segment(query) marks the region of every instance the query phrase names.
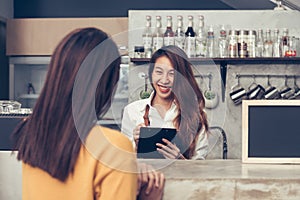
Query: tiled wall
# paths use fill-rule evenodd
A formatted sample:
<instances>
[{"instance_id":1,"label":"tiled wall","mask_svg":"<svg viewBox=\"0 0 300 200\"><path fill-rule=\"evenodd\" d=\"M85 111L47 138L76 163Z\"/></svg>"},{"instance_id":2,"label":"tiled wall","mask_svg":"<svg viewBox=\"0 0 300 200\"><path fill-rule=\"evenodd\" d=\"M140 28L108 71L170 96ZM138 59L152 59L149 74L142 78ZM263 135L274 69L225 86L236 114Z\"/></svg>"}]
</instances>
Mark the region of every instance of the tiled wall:
<instances>
[{"instance_id":1,"label":"tiled wall","mask_svg":"<svg viewBox=\"0 0 300 200\"><path fill-rule=\"evenodd\" d=\"M155 26L155 16L158 15L162 16L162 23L164 28L166 24L166 16L169 15L173 16L173 27L176 27L176 15L183 15L185 27L187 26L187 15L194 15L194 25L196 25L198 15L204 15L206 26L213 25L216 31L222 24L231 29L256 29L260 28L264 29L268 28L273 29L278 27L282 34L282 28L289 28L289 35L300 36L300 21L290 19L300 19L300 12L296 11L275 11L271 10L249 11L206 11L201 10L195 11L193 10L189 11L183 10L177 11L173 10L163 11L159 10L153 11L139 11L133 10L129 12L129 52L132 56L132 50L134 46L142 44L142 32L145 25L145 15L152 15L152 26ZM259 74L270 75L274 74L291 75L300 75L300 66L291 64L261 64L227 65L227 72L225 94L225 98L222 102L221 95L221 89L222 87L219 64L209 64L211 65L204 65L200 64L195 66L195 74L200 74L205 75L209 73L213 74L212 88L218 93L219 98L219 102L217 107L213 109L206 109L209 119L210 125L222 127L226 131L228 142L228 158L240 159L242 154L242 116L241 105L235 105L230 98L229 93L231 89L236 83L235 75L244 73L249 74ZM131 63L129 73L129 102L139 99L139 92L144 88L144 79L140 77L141 72L147 74L148 64L139 65L138 63ZM284 78L271 78L271 83L281 89L284 84ZM253 81L252 76L240 79L242 86L247 88ZM256 78L256 81L264 86L268 86L266 77ZM203 84L199 79L199 85L204 92L207 87L207 82ZM293 86L292 79L289 79L288 85ZM300 78L296 83L300 84Z\"/></svg>"}]
</instances>

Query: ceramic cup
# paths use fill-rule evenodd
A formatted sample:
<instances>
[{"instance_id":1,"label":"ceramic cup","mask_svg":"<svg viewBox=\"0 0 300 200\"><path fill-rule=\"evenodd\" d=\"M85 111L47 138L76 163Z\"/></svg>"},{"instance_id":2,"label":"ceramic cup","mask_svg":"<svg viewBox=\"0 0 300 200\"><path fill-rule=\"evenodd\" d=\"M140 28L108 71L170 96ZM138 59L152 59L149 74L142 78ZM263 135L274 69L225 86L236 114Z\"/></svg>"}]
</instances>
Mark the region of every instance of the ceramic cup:
<instances>
[{"instance_id":1,"label":"ceramic cup","mask_svg":"<svg viewBox=\"0 0 300 200\"><path fill-rule=\"evenodd\" d=\"M231 91L229 95L230 95L230 97L234 103L235 104L237 105L241 103L243 99L246 99L246 94L247 94L245 89L241 87L237 88Z\"/></svg>"},{"instance_id":2,"label":"ceramic cup","mask_svg":"<svg viewBox=\"0 0 300 200\"><path fill-rule=\"evenodd\" d=\"M266 89L265 88L264 98L269 100L274 99L279 99L280 97L280 96L279 92L277 88L271 85L270 81L270 77L268 74L267 79L267 85L268 85Z\"/></svg>"},{"instance_id":3,"label":"ceramic cup","mask_svg":"<svg viewBox=\"0 0 300 200\"><path fill-rule=\"evenodd\" d=\"M241 101L247 98L247 94L246 90L242 87L240 86L239 77L238 75L237 77L237 84L231 88L231 92L229 93L230 97L231 98L235 105L238 105L243 102Z\"/></svg>"},{"instance_id":4,"label":"ceramic cup","mask_svg":"<svg viewBox=\"0 0 300 200\"><path fill-rule=\"evenodd\" d=\"M283 99L289 99L290 97L294 95L294 90L290 87L287 85L288 78L286 75L285 80L285 84L283 88L279 91L280 97Z\"/></svg>"},{"instance_id":5,"label":"ceramic cup","mask_svg":"<svg viewBox=\"0 0 300 200\"><path fill-rule=\"evenodd\" d=\"M264 97L265 91L264 87L259 84L258 84L254 87L250 88L250 89L247 93L247 98L251 100L254 99L263 99Z\"/></svg>"},{"instance_id":6,"label":"ceramic cup","mask_svg":"<svg viewBox=\"0 0 300 200\"><path fill-rule=\"evenodd\" d=\"M264 96L265 99L270 99L268 100L275 99L279 99L280 97L280 96L279 92L277 88L273 86L269 86L265 91Z\"/></svg>"}]
</instances>

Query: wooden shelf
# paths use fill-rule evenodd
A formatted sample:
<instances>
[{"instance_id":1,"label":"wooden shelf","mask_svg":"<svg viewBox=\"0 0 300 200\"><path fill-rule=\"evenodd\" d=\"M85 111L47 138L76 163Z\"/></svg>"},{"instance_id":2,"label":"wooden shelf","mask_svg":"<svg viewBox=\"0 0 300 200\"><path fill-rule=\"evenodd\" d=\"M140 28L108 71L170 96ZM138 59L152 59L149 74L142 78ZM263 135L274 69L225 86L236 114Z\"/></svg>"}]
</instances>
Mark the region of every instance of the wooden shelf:
<instances>
[{"instance_id":1,"label":"wooden shelf","mask_svg":"<svg viewBox=\"0 0 300 200\"><path fill-rule=\"evenodd\" d=\"M39 96L39 94L23 94L18 97L21 99L37 99Z\"/></svg>"}]
</instances>

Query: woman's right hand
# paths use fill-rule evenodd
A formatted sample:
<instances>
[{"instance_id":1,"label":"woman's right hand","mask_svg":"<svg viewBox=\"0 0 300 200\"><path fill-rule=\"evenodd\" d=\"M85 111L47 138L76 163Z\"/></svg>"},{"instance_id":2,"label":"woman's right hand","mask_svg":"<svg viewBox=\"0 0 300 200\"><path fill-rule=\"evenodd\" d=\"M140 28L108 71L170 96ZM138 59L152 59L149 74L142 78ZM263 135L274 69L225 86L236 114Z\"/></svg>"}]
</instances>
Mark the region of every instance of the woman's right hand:
<instances>
[{"instance_id":1,"label":"woman's right hand","mask_svg":"<svg viewBox=\"0 0 300 200\"><path fill-rule=\"evenodd\" d=\"M145 127L147 126L143 123L139 124L138 124L133 131L133 135L134 141L136 145L137 148L138 144L138 143L140 135L140 129L141 127Z\"/></svg>"}]
</instances>

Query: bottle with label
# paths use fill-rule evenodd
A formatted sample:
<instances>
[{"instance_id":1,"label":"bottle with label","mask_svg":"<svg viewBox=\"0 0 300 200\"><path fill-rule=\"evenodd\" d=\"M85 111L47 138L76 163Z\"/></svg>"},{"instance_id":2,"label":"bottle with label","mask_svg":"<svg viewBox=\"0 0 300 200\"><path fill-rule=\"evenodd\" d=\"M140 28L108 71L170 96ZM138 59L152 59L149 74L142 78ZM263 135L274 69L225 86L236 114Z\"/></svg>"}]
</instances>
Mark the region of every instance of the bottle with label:
<instances>
[{"instance_id":1,"label":"bottle with label","mask_svg":"<svg viewBox=\"0 0 300 200\"><path fill-rule=\"evenodd\" d=\"M285 28L283 30L283 35L281 41L282 56L287 56L287 54L289 50L289 42L290 38L289 37L288 30L289 29Z\"/></svg>"},{"instance_id":2,"label":"bottle with label","mask_svg":"<svg viewBox=\"0 0 300 200\"><path fill-rule=\"evenodd\" d=\"M253 58L256 57L256 32L255 30L251 30L249 31L248 40L248 56Z\"/></svg>"},{"instance_id":3,"label":"bottle with label","mask_svg":"<svg viewBox=\"0 0 300 200\"><path fill-rule=\"evenodd\" d=\"M273 42L273 57L281 57L282 53L281 55L281 39L279 35L279 29L275 28L277 29L274 29Z\"/></svg>"},{"instance_id":4,"label":"bottle with label","mask_svg":"<svg viewBox=\"0 0 300 200\"><path fill-rule=\"evenodd\" d=\"M146 58L151 58L152 52L152 38L151 21L151 16L147 15L149 16L146 16L146 24L142 35L143 41L144 51L145 51L144 53Z\"/></svg>"},{"instance_id":5,"label":"bottle with label","mask_svg":"<svg viewBox=\"0 0 300 200\"><path fill-rule=\"evenodd\" d=\"M289 49L286 53L286 56L289 57L295 57L297 54L297 40L295 36L291 36L293 37L290 37L289 42Z\"/></svg>"},{"instance_id":6,"label":"bottle with label","mask_svg":"<svg viewBox=\"0 0 300 200\"><path fill-rule=\"evenodd\" d=\"M215 40L214 31L212 26L210 26L208 31L207 38L207 56L205 57L214 58L212 57L217 57L216 53L215 44Z\"/></svg>"},{"instance_id":7,"label":"bottle with label","mask_svg":"<svg viewBox=\"0 0 300 200\"><path fill-rule=\"evenodd\" d=\"M238 31L236 30L230 30L229 33L228 38L229 36L229 46L228 48L229 52L229 56L230 58L234 58L238 57L238 42L237 44Z\"/></svg>"},{"instance_id":8,"label":"bottle with label","mask_svg":"<svg viewBox=\"0 0 300 200\"><path fill-rule=\"evenodd\" d=\"M164 34L164 46L173 45L174 45L174 33L172 27L172 16L167 16L167 25L166 30Z\"/></svg>"},{"instance_id":9,"label":"bottle with label","mask_svg":"<svg viewBox=\"0 0 300 200\"><path fill-rule=\"evenodd\" d=\"M263 57L264 41L263 30L261 29L259 29L257 33L257 37L256 48L256 57Z\"/></svg>"},{"instance_id":10,"label":"bottle with label","mask_svg":"<svg viewBox=\"0 0 300 200\"><path fill-rule=\"evenodd\" d=\"M199 16L198 31L196 37L196 53L196 57L206 57L206 40L207 38L205 30L204 21L204 16L202 15Z\"/></svg>"},{"instance_id":11,"label":"bottle with label","mask_svg":"<svg viewBox=\"0 0 300 200\"><path fill-rule=\"evenodd\" d=\"M266 35L265 35L266 37L264 41L264 47L263 52L264 57L273 57L273 42L271 36L271 30L269 29L266 30Z\"/></svg>"},{"instance_id":12,"label":"bottle with label","mask_svg":"<svg viewBox=\"0 0 300 200\"><path fill-rule=\"evenodd\" d=\"M194 57L195 57L195 36L196 36L195 32L193 28L193 16L189 15L191 16L188 16L188 25L187 29L185 33L185 47L184 49L186 53L189 58Z\"/></svg>"},{"instance_id":13,"label":"bottle with label","mask_svg":"<svg viewBox=\"0 0 300 200\"><path fill-rule=\"evenodd\" d=\"M180 14L178 17L177 15L177 27L175 33L175 45L181 48L182 49L184 49L184 40L185 38L183 28L183 18Z\"/></svg>"},{"instance_id":14,"label":"bottle with label","mask_svg":"<svg viewBox=\"0 0 300 200\"><path fill-rule=\"evenodd\" d=\"M220 31L220 34L218 42L219 52L219 57L223 58L228 57L228 45L227 34L224 26L223 25Z\"/></svg>"},{"instance_id":15,"label":"bottle with label","mask_svg":"<svg viewBox=\"0 0 300 200\"><path fill-rule=\"evenodd\" d=\"M163 35L164 35L162 31L161 16L156 16L156 25L153 35L153 52L157 51L159 49L163 46Z\"/></svg>"},{"instance_id":16,"label":"bottle with label","mask_svg":"<svg viewBox=\"0 0 300 200\"><path fill-rule=\"evenodd\" d=\"M244 58L248 57L248 41L249 31L247 30L240 30L238 37L238 54L240 58Z\"/></svg>"}]
</instances>

